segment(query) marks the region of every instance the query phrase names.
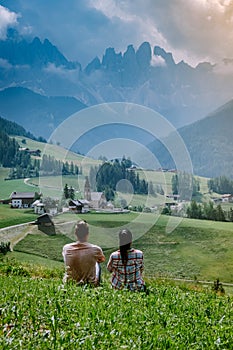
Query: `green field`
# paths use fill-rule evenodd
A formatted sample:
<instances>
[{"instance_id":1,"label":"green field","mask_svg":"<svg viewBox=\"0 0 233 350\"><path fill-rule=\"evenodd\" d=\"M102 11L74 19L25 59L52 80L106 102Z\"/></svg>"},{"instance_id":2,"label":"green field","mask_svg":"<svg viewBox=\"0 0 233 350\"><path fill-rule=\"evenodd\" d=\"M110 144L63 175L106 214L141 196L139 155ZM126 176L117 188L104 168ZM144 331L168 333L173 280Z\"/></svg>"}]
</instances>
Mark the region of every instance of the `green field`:
<instances>
[{"instance_id":1,"label":"green field","mask_svg":"<svg viewBox=\"0 0 233 350\"><path fill-rule=\"evenodd\" d=\"M221 282L233 282L233 224L201 220L183 219L173 232L167 234L166 227L169 217L160 215L154 225L154 214L141 213L115 214L102 214L92 213L79 215L67 213L53 218L57 235L49 236L38 230L36 225L29 226L28 235L14 246L14 250L0 259L0 284L1 292L0 309L1 313L0 324L0 348L4 350L19 349L55 349L59 350L70 349L117 349L178 349L232 349L233 340L232 327L232 287L224 285L226 295L212 291L214 281L219 278ZM63 286L62 279L65 270L61 254L63 245L74 240L74 224L80 218L87 220L90 225L90 241L102 245L107 261L102 264L102 286L95 289L87 286L79 287L72 283ZM130 226L137 238L133 243L134 248L143 249L145 268L144 273L148 294L112 290L106 264L111 252L116 249L117 236L120 227ZM146 226L150 227L147 233L140 235ZM170 281L175 278L183 278L183 282ZM206 279L210 284L198 282ZM191 278L192 282L184 282Z\"/></svg>"},{"instance_id":2,"label":"green field","mask_svg":"<svg viewBox=\"0 0 233 350\"><path fill-rule=\"evenodd\" d=\"M27 147L33 150L39 149L47 155L54 156L58 160L72 162L82 168L83 175L77 180L77 176L57 176L34 178L27 180L23 179L9 180L5 181L9 173L9 169L5 168L0 168L0 199L7 199L13 191L22 192L30 192L41 191L45 196L49 196L57 198L61 198L62 191L66 183L70 186L72 186L83 191L84 181L85 177L89 174L90 167L97 165L100 163L99 161L71 152L59 146L51 144L38 142L24 137L20 137L16 136L15 138L21 147ZM26 144L22 143L22 139L26 140ZM32 157L32 159L36 157Z\"/></svg>"},{"instance_id":3,"label":"green field","mask_svg":"<svg viewBox=\"0 0 233 350\"><path fill-rule=\"evenodd\" d=\"M13 209L8 205L6 205L0 204L0 228L2 228L15 225L33 221L37 219L37 215L35 215L32 209Z\"/></svg>"},{"instance_id":4,"label":"green field","mask_svg":"<svg viewBox=\"0 0 233 350\"><path fill-rule=\"evenodd\" d=\"M27 147L30 149L40 149L42 153L55 157L56 159L64 162L71 161L80 168L82 168L82 175L78 176L48 176L37 178L12 180L8 181L3 180L8 176L9 169L0 168L0 199L7 199L13 191L33 191L42 192L45 198L46 196L52 197L60 199L62 195L65 184L74 188L76 192L76 198L82 198L84 186L85 176L89 175L90 166L95 166L100 164L100 161L76 154L57 145L41 143L27 138L19 137L15 137L21 147ZM151 181L155 190L158 185L163 188L165 194L172 194L171 179L174 174L170 172L165 172L142 169L137 170L141 179L145 178L147 182ZM150 195L146 196L133 194L122 193L118 193L119 197L126 199L128 205L135 206L157 207L162 205L166 202L171 200L158 194L155 196ZM200 182L201 194L197 199L207 201L211 198L208 192L207 178L198 177ZM26 144L21 141L26 139Z\"/></svg>"},{"instance_id":5,"label":"green field","mask_svg":"<svg viewBox=\"0 0 233 350\"><path fill-rule=\"evenodd\" d=\"M134 247L140 249L144 252L145 266L145 275L148 277L161 277L213 281L218 278L223 282L233 283L233 223L227 223L201 220L183 219L176 228L176 229L169 233L166 230L169 217L165 216L156 217L152 214L138 214L134 213L122 214L95 214L90 213L79 216L72 214L64 214L54 218L56 232L56 236L49 236L38 230L36 226L28 226L28 236L15 245L14 250L14 254L18 252L27 254L27 261L33 263L37 257L45 258L59 262L62 262L62 248L64 244L75 240L74 231L74 226L77 220L84 217L90 225L90 241L101 246L106 256L106 260L102 270L106 272L106 263L110 254L118 246L118 233L121 227L129 227L132 231L134 235Z\"/></svg>"},{"instance_id":6,"label":"green field","mask_svg":"<svg viewBox=\"0 0 233 350\"><path fill-rule=\"evenodd\" d=\"M76 176L74 175L67 175L65 176L45 176L37 178L31 178L27 180L27 183L31 185L31 190L42 192L44 197L48 196L53 198L57 198L61 199L65 185L67 184L69 187L73 187L75 191L75 197L78 198L82 198L85 180L85 176L83 175Z\"/></svg>"},{"instance_id":7,"label":"green field","mask_svg":"<svg viewBox=\"0 0 233 350\"><path fill-rule=\"evenodd\" d=\"M41 152L41 156L44 154L52 156L56 159L64 162L68 161L69 162L73 161L73 163L79 165L77 166L82 166L84 174L88 176L89 170L91 165L96 165L100 163L99 161L83 156L65 149L62 147L57 145L35 141L24 137L20 137L16 136L15 138L21 147L27 147L30 149L34 149L32 150L39 149ZM22 139L26 140L26 144L22 143Z\"/></svg>"},{"instance_id":8,"label":"green field","mask_svg":"<svg viewBox=\"0 0 233 350\"><path fill-rule=\"evenodd\" d=\"M154 349L190 349L194 350L205 349L232 349L233 340L232 327L232 297L217 296L209 290L197 291L191 290L184 286L179 287L169 284L164 281L147 282L149 294L112 290L109 283L104 281L101 287L95 289L88 287L78 287L74 284L62 285L60 279L34 279L26 275L25 270L8 271L8 276L0 275L1 299L0 303L1 311L0 345L1 349L20 349L24 350L45 349L83 349L87 350L96 349L100 350L139 349L143 350Z\"/></svg>"},{"instance_id":9,"label":"green field","mask_svg":"<svg viewBox=\"0 0 233 350\"><path fill-rule=\"evenodd\" d=\"M109 214L99 213L77 214L67 213L53 217L56 235L49 235L39 230L36 225L26 225L20 237L16 228L12 226L12 240L13 250L0 258L0 348L4 350L20 349L24 350L45 349L63 350L68 349L109 349L118 350L123 349L150 350L163 349L180 350L233 349L233 337L232 328L233 310L232 287L225 284L233 284L233 223L190 219L166 216L155 213L141 213L132 212L123 214ZM75 240L74 231L75 222L83 217L90 225L90 241L101 246L107 259L102 265L102 284L100 288L78 287L72 283L63 286L62 279L65 270L62 255L62 249L65 244ZM145 276L148 294L112 290L110 284L110 275L105 267L111 252L118 247L118 232L123 226L131 229L134 237L133 246L144 251ZM84 177L92 163L83 165L84 173L78 184L75 176L43 178L43 187L46 195L59 196L65 183L73 187L78 191L82 191ZM12 209L7 205L0 205L0 228L32 221L37 217L32 210ZM26 185L23 180L4 181L8 171L0 167L0 198L9 198L11 191L37 191L39 183L37 179L30 179ZM160 184L168 194L171 190L171 173L143 171L140 176L145 177L155 185ZM164 200L163 196L125 196L128 203L132 205L143 204L147 206L160 205ZM48 145L49 152L57 158L80 162L82 157L70 153L66 156L59 146ZM226 294L212 291L213 284L218 278L223 284ZM201 190L206 201L209 197L206 179L200 178ZM38 148L42 150L42 144L27 140L26 146L33 149ZM6 241L8 236L1 230L1 240ZM174 281L181 278L182 282Z\"/></svg>"},{"instance_id":10,"label":"green field","mask_svg":"<svg viewBox=\"0 0 233 350\"><path fill-rule=\"evenodd\" d=\"M24 179L20 179L10 180L5 181L4 179L7 178L7 177L9 173L9 169L0 167L0 199L8 199L13 191L24 192L32 192L37 190L33 188L24 183Z\"/></svg>"}]
</instances>

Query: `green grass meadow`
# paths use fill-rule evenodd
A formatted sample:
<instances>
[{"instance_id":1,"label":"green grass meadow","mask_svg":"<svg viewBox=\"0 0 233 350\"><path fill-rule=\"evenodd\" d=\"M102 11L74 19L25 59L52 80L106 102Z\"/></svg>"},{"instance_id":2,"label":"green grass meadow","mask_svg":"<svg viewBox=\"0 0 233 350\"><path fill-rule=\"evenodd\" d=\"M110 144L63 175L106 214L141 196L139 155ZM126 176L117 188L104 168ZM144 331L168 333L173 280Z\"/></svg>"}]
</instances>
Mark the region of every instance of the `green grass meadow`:
<instances>
[{"instance_id":1,"label":"green grass meadow","mask_svg":"<svg viewBox=\"0 0 233 350\"><path fill-rule=\"evenodd\" d=\"M209 290L195 291L182 286L177 286L161 281L151 281L148 285L149 294L112 290L109 284L105 280L100 288L78 287L74 284L62 285L60 280L52 278L40 279L9 274L8 277L0 275L1 299L1 314L0 345L1 349L87 349L140 349L144 350L157 349L232 349L233 340L232 327L232 298L218 296Z\"/></svg>"},{"instance_id":2,"label":"green grass meadow","mask_svg":"<svg viewBox=\"0 0 233 350\"><path fill-rule=\"evenodd\" d=\"M92 213L82 214L66 213L53 217L56 235L49 235L38 229L37 225L26 225L20 233L14 225L34 221L37 217L32 210L12 209L7 205L0 204L0 228L10 227L11 235L7 236L6 230L0 230L0 241L6 241L11 236L13 251L0 256L0 350L35 350L52 349L56 350L79 349L85 350L98 349L174 350L204 350L233 349L233 223L191 219L159 215L159 211L152 213L144 213L134 212L113 214L107 213ZM102 264L102 283L100 287L78 286L74 283L63 284L62 279L65 270L62 255L62 249L65 244L75 240L74 231L75 223L80 219L85 219L90 225L90 242L101 245L107 260ZM99 163L69 152L58 146L40 143L26 139L26 143L20 146L44 151L58 159L72 161L83 168L83 174L78 181L76 176L56 177L45 177L41 180L34 178L24 184L24 179L5 181L9 170L0 168L0 199L8 198L12 191L38 191L39 186L45 195L59 197L66 182L78 191L77 196L82 195L84 180L91 166ZM106 268L107 261L112 251L118 248L118 232L123 226L131 229L134 237L133 247L143 250L145 268L144 275L148 293L112 290L110 283L110 275ZM140 177L163 187L166 193L171 193L171 173L166 173L140 170ZM126 201L131 205L158 206L164 202L164 196L127 196ZM199 177L203 199L209 200L207 180ZM212 287L218 278L223 285L225 293L219 289L214 292Z\"/></svg>"},{"instance_id":3,"label":"green grass meadow","mask_svg":"<svg viewBox=\"0 0 233 350\"><path fill-rule=\"evenodd\" d=\"M78 154L64 148L58 145L56 145L48 143L44 143L36 141L26 138L18 137L16 136L15 138L21 147L27 147L30 149L34 149L32 150L38 149L41 151L41 155L45 154L53 157L57 160L64 162L68 161L69 162L73 161L73 163L79 166L81 166L85 175L88 175L91 165L96 165L100 163L99 161ZM22 143L22 139L26 139L26 144Z\"/></svg>"},{"instance_id":4,"label":"green grass meadow","mask_svg":"<svg viewBox=\"0 0 233 350\"><path fill-rule=\"evenodd\" d=\"M233 349L233 335L232 330L233 308L232 288L224 284L225 294L211 290L215 279L219 278L221 282L233 283L233 224L200 220L173 218L180 224L171 232L166 230L169 218L162 215L158 217L150 213L131 213L122 214L105 214L101 213L77 214L66 213L53 218L57 234L50 236L41 231L34 225L29 225L27 235L14 246L14 250L0 259L0 348L4 350L64 349L104 349L139 349L143 350L152 349L195 349ZM102 265L102 283L100 287L78 286L74 283L63 285L64 265L61 254L63 245L74 240L74 225L81 217L90 224L90 241L102 246L107 260ZM117 248L117 237L120 227L130 227L134 234L133 247L143 250L145 267L144 277L146 282L148 293L118 291L111 289L110 278L106 266L110 253ZM23 218L24 212L19 209L19 214ZM184 282L172 280L180 277ZM203 280L209 281L209 284L198 282ZM9 209L14 216L17 211ZM184 281L191 278L192 282ZM147 232L142 234L147 227Z\"/></svg>"},{"instance_id":5,"label":"green grass meadow","mask_svg":"<svg viewBox=\"0 0 233 350\"><path fill-rule=\"evenodd\" d=\"M106 263L111 252L117 248L118 242L118 233L121 227L129 227L132 231L134 235L133 247L140 249L144 252L145 274L148 278L156 278L160 277L173 278L179 278L197 280L213 281L219 278L221 282L233 283L233 224L201 220L183 219L175 229L170 233L166 229L168 223L169 217L161 215L156 219L153 214L146 213L108 214L98 214L92 213L79 215L66 213L53 218L56 230L56 235L49 236L38 230L36 225L28 226L28 233L26 237L15 245L13 254L19 253L23 254L27 254L27 261L33 263L38 257L62 263L62 256L61 254L63 245L75 240L74 231L74 227L77 220L84 218L90 224L90 241L101 246L106 256L106 261L103 265L103 273L106 269Z\"/></svg>"},{"instance_id":6,"label":"green grass meadow","mask_svg":"<svg viewBox=\"0 0 233 350\"><path fill-rule=\"evenodd\" d=\"M24 183L24 179L6 180L4 179L8 177L9 171L9 169L0 167L0 199L9 199L11 194L13 191L24 192L32 192L37 190L33 188Z\"/></svg>"},{"instance_id":7,"label":"green grass meadow","mask_svg":"<svg viewBox=\"0 0 233 350\"><path fill-rule=\"evenodd\" d=\"M20 224L33 221L37 219L37 215L35 215L32 209L13 209L8 206L10 205L0 204L0 229L2 228Z\"/></svg>"}]
</instances>

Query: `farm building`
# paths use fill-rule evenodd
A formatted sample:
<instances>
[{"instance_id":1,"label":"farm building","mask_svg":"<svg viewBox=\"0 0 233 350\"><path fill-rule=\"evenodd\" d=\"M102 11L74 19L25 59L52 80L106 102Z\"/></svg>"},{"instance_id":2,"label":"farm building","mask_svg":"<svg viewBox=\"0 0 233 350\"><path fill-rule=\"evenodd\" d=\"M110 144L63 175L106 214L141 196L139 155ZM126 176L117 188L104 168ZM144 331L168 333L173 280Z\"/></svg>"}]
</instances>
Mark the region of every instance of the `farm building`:
<instances>
[{"instance_id":1,"label":"farm building","mask_svg":"<svg viewBox=\"0 0 233 350\"><path fill-rule=\"evenodd\" d=\"M70 200L69 203L69 211L77 213L84 213L89 212L89 201L88 201L85 199L81 199L77 200Z\"/></svg>"},{"instance_id":2,"label":"farm building","mask_svg":"<svg viewBox=\"0 0 233 350\"><path fill-rule=\"evenodd\" d=\"M231 202L233 202L233 195L231 194L223 194L221 197L221 201L224 203Z\"/></svg>"},{"instance_id":3,"label":"farm building","mask_svg":"<svg viewBox=\"0 0 233 350\"><path fill-rule=\"evenodd\" d=\"M41 215L37 218L37 219L33 224L38 226L38 230L39 230L49 235L53 235L56 234L55 227L50 215L46 213L45 213Z\"/></svg>"},{"instance_id":4,"label":"farm building","mask_svg":"<svg viewBox=\"0 0 233 350\"><path fill-rule=\"evenodd\" d=\"M35 192L12 192L11 196L10 197L11 201L10 203L12 208L30 208L34 202Z\"/></svg>"},{"instance_id":5,"label":"farm building","mask_svg":"<svg viewBox=\"0 0 233 350\"><path fill-rule=\"evenodd\" d=\"M45 213L45 207L43 203L42 204L41 200L37 200L32 203L32 208L33 206L34 210L35 213L40 215L41 214Z\"/></svg>"},{"instance_id":6,"label":"farm building","mask_svg":"<svg viewBox=\"0 0 233 350\"><path fill-rule=\"evenodd\" d=\"M41 151L38 149L34 150L31 150L27 147L23 147L25 148L19 148L19 151L21 151L29 153L31 155L40 157L41 155Z\"/></svg>"}]
</instances>

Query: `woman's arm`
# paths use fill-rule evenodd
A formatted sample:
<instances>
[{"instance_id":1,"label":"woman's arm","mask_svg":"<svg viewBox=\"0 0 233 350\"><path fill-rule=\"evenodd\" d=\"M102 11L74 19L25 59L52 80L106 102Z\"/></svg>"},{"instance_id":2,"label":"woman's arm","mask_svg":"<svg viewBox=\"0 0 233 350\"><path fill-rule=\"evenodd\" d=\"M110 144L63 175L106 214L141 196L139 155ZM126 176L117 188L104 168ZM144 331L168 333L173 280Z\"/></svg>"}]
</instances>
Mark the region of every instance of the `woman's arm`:
<instances>
[{"instance_id":1,"label":"woman's arm","mask_svg":"<svg viewBox=\"0 0 233 350\"><path fill-rule=\"evenodd\" d=\"M108 262L107 267L108 271L111 272L113 271L113 265L112 267L113 260L112 259L112 255L111 255Z\"/></svg>"}]
</instances>

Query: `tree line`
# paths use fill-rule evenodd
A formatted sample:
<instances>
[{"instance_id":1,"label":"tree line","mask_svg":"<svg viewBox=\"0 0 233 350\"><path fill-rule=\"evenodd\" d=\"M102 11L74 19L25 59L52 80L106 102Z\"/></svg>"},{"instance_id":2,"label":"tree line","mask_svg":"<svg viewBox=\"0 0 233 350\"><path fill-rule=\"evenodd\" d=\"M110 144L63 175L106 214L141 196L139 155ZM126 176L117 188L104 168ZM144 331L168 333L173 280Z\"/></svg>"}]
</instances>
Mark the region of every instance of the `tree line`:
<instances>
[{"instance_id":1,"label":"tree line","mask_svg":"<svg viewBox=\"0 0 233 350\"><path fill-rule=\"evenodd\" d=\"M47 142L45 138L41 137L41 136L37 138L31 133L27 131L21 126L16 123L0 117L0 130L4 132L4 133L8 135L12 135L23 136L31 139L34 140L45 143Z\"/></svg>"},{"instance_id":2,"label":"tree line","mask_svg":"<svg viewBox=\"0 0 233 350\"><path fill-rule=\"evenodd\" d=\"M180 199L188 200L199 193L200 189L200 181L191 174L189 174L185 172L180 172L174 175L173 175L171 180L172 186L172 193L175 195L180 195Z\"/></svg>"},{"instance_id":3,"label":"tree line","mask_svg":"<svg viewBox=\"0 0 233 350\"><path fill-rule=\"evenodd\" d=\"M14 138L12 140L2 129L0 132L0 162L1 166L5 167L9 167L16 166L17 164L16 154L17 154L19 149L19 145Z\"/></svg>"},{"instance_id":4,"label":"tree line","mask_svg":"<svg viewBox=\"0 0 233 350\"><path fill-rule=\"evenodd\" d=\"M192 200L190 204L187 208L187 209L186 213L188 218L199 219L211 220L218 221L228 221L233 222L233 210L231 207L229 211L225 211L223 210L221 205L219 204L216 206L214 206L214 203L210 201L208 203L204 203L202 204L198 203L194 200Z\"/></svg>"},{"instance_id":5,"label":"tree line","mask_svg":"<svg viewBox=\"0 0 233 350\"><path fill-rule=\"evenodd\" d=\"M209 179L208 182L207 181L209 191L215 192L219 194L233 194L233 180L230 179L225 176L220 176L220 177Z\"/></svg>"},{"instance_id":6,"label":"tree line","mask_svg":"<svg viewBox=\"0 0 233 350\"><path fill-rule=\"evenodd\" d=\"M81 175L82 173L82 167L79 167L71 161L70 164L68 161L64 162L61 161L54 158L56 157L52 156L43 154L41 162L39 163L40 175Z\"/></svg>"},{"instance_id":7,"label":"tree line","mask_svg":"<svg viewBox=\"0 0 233 350\"><path fill-rule=\"evenodd\" d=\"M115 191L117 190L117 184L119 184L120 180L128 180L126 181L122 181L120 187L120 191L125 193L148 194L149 189L153 193L153 185L148 183L145 179L140 179L138 174L135 170L131 168L132 164L131 160L128 158L127 160L124 156L121 160L116 159L112 161L106 161L100 167L95 166L90 168L89 176L89 180L91 188L94 191L104 192L107 200L114 200Z\"/></svg>"},{"instance_id":8,"label":"tree line","mask_svg":"<svg viewBox=\"0 0 233 350\"><path fill-rule=\"evenodd\" d=\"M78 175L82 174L82 167L79 167L71 161L70 163L67 161L62 163L60 160L56 160L54 156L47 155L43 155L41 160L37 158L32 159L30 155L27 151L16 151L15 155L11 164L11 167L8 178L13 179L29 177L47 176L68 175Z\"/></svg>"}]
</instances>

